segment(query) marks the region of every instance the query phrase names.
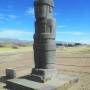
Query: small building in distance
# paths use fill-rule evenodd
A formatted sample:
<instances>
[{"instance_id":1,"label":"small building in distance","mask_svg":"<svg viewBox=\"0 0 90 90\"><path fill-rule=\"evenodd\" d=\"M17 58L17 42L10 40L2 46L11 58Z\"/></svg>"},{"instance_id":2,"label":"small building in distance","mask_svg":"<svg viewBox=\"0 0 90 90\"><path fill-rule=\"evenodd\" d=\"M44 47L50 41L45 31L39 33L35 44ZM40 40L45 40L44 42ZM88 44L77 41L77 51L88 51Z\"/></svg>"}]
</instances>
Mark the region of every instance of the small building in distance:
<instances>
[{"instance_id":1,"label":"small building in distance","mask_svg":"<svg viewBox=\"0 0 90 90\"><path fill-rule=\"evenodd\" d=\"M56 46L59 47L61 46L66 47L74 47L83 45L83 44L76 42L68 42L58 41L57 43L56 41Z\"/></svg>"}]
</instances>

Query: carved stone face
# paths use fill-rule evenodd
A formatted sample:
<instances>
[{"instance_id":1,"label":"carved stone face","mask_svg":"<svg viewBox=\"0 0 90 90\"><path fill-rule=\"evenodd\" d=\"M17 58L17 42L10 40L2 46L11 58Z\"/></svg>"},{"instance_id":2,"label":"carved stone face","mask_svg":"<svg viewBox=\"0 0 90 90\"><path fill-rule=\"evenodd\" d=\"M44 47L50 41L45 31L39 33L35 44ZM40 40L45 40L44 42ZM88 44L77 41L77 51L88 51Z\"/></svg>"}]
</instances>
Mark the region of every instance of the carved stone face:
<instances>
[{"instance_id":1,"label":"carved stone face","mask_svg":"<svg viewBox=\"0 0 90 90\"><path fill-rule=\"evenodd\" d=\"M47 25L50 27L51 27L53 23L51 22L53 22L52 19L48 19L47 21Z\"/></svg>"},{"instance_id":2,"label":"carved stone face","mask_svg":"<svg viewBox=\"0 0 90 90\"><path fill-rule=\"evenodd\" d=\"M45 24L42 23L41 28L42 31L40 32L45 32Z\"/></svg>"}]
</instances>

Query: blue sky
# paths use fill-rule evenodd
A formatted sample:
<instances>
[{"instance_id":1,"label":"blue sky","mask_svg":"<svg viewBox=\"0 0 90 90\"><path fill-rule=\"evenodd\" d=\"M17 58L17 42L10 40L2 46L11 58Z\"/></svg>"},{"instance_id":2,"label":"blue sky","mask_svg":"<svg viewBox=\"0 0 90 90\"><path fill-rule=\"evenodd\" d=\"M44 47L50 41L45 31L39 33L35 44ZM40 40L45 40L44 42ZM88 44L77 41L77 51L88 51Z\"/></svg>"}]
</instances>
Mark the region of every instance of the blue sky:
<instances>
[{"instance_id":1,"label":"blue sky","mask_svg":"<svg viewBox=\"0 0 90 90\"><path fill-rule=\"evenodd\" d=\"M90 0L54 0L55 4L54 13L54 17L55 17L57 22L56 27L56 40L59 41L77 42L88 43L90 43ZM34 22L35 20L34 15L33 4L33 0L0 0L0 38L13 38L25 40L33 40L34 28Z\"/></svg>"}]
</instances>

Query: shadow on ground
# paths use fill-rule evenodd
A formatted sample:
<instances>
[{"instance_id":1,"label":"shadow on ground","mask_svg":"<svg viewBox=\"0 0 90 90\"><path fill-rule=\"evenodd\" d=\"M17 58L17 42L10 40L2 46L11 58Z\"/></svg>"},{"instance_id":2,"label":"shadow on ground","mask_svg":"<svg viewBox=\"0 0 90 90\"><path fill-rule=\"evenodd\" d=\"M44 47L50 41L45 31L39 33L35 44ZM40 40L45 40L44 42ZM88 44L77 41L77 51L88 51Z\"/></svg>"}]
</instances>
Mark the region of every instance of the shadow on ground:
<instances>
[{"instance_id":1,"label":"shadow on ground","mask_svg":"<svg viewBox=\"0 0 90 90\"><path fill-rule=\"evenodd\" d=\"M0 83L3 85L1 85L3 89L3 90L6 89L4 90L8 89L6 87L6 81L10 79L5 76L1 76L0 79Z\"/></svg>"}]
</instances>

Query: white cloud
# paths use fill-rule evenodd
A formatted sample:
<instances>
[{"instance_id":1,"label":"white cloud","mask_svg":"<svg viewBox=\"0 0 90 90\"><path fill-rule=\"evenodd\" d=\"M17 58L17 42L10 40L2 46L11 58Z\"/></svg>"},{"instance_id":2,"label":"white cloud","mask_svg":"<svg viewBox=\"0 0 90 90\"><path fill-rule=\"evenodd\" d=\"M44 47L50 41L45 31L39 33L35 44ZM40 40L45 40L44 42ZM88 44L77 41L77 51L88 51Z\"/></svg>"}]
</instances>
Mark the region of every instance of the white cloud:
<instances>
[{"instance_id":1,"label":"white cloud","mask_svg":"<svg viewBox=\"0 0 90 90\"><path fill-rule=\"evenodd\" d=\"M57 28L63 28L67 26L65 25L61 25L57 26Z\"/></svg>"},{"instance_id":2,"label":"white cloud","mask_svg":"<svg viewBox=\"0 0 90 90\"><path fill-rule=\"evenodd\" d=\"M65 32L59 32L61 31L57 32L57 34L62 34L69 35L73 35L80 36L85 34L87 33L81 32L77 32L79 31L73 32L69 32L71 31Z\"/></svg>"},{"instance_id":3,"label":"white cloud","mask_svg":"<svg viewBox=\"0 0 90 90\"><path fill-rule=\"evenodd\" d=\"M55 11L54 16L59 16L60 14L56 12Z\"/></svg>"},{"instance_id":4,"label":"white cloud","mask_svg":"<svg viewBox=\"0 0 90 90\"><path fill-rule=\"evenodd\" d=\"M9 19L16 19L18 17L16 15L10 14L12 15L7 15Z\"/></svg>"},{"instance_id":5,"label":"white cloud","mask_svg":"<svg viewBox=\"0 0 90 90\"><path fill-rule=\"evenodd\" d=\"M2 14L0 14L0 21L4 21L5 19L4 15Z\"/></svg>"},{"instance_id":6,"label":"white cloud","mask_svg":"<svg viewBox=\"0 0 90 90\"><path fill-rule=\"evenodd\" d=\"M28 38L28 40L30 36L30 39L33 38L33 32L26 31L16 30L6 29L1 31L0 32L0 38L12 38L21 39Z\"/></svg>"},{"instance_id":7,"label":"white cloud","mask_svg":"<svg viewBox=\"0 0 90 90\"><path fill-rule=\"evenodd\" d=\"M32 7L28 8L25 12L25 16L26 15L34 16L34 8L30 8Z\"/></svg>"},{"instance_id":8,"label":"white cloud","mask_svg":"<svg viewBox=\"0 0 90 90\"><path fill-rule=\"evenodd\" d=\"M4 15L6 14L0 14L0 21L4 21L3 22L11 20L15 20L17 17L17 16L13 14L7 15L8 14Z\"/></svg>"}]
</instances>

